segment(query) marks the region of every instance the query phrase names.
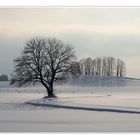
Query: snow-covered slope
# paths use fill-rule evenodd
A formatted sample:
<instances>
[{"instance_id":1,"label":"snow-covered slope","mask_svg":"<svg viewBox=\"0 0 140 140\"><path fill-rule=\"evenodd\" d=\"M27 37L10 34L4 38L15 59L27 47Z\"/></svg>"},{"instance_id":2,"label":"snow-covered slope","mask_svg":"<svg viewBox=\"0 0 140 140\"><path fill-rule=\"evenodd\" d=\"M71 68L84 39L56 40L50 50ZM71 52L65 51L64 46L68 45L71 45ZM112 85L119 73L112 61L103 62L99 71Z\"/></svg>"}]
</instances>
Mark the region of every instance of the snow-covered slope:
<instances>
[{"instance_id":1,"label":"snow-covered slope","mask_svg":"<svg viewBox=\"0 0 140 140\"><path fill-rule=\"evenodd\" d=\"M8 83L1 83L0 90L0 132L9 132L13 131L28 132L74 132L132 132L139 132L140 130L140 93L140 86L136 85L139 81L128 79L126 79L136 86L122 86L108 87L84 86L75 86L67 84L57 85L55 87L55 92L59 98L50 102L46 100L42 100L42 98L45 94L45 90L41 85L32 86L24 88L9 87ZM36 104L36 106L32 104L26 104L26 102L31 102ZM38 103L47 106L39 106Z\"/></svg>"},{"instance_id":2,"label":"snow-covered slope","mask_svg":"<svg viewBox=\"0 0 140 140\"><path fill-rule=\"evenodd\" d=\"M98 76L88 76L86 76L84 75L80 76L72 78L72 77L67 80L68 81L57 83L54 84L57 86L62 85L66 86L64 85L73 86L83 86L81 87L86 86L84 87L88 86L103 87L116 87L133 86L140 86L140 79L131 78L125 77L114 77L100 76L102 77ZM10 85L9 86L9 82L0 82L0 89L7 88L11 88L13 89L17 87ZM42 89L42 85L39 83L35 84L37 85L31 85L27 87L19 88L22 89L38 89L38 88Z\"/></svg>"},{"instance_id":3,"label":"snow-covered slope","mask_svg":"<svg viewBox=\"0 0 140 140\"><path fill-rule=\"evenodd\" d=\"M37 106L26 104L24 103L33 100L38 103L38 102L43 104L43 102L47 104L48 102L41 100L37 100L43 96L43 94L21 93L23 94L13 93L14 94L2 93L0 95L0 132L42 132L140 132L140 114L132 111L140 111L140 102L139 104L140 97L140 93L132 94L120 92L114 95L110 90L109 94L112 96L108 96L105 94L97 93L93 95L89 94L58 94L59 98L56 102L56 100L53 101L52 106L57 104L67 106L93 107L93 110L86 110L61 108L51 107L45 106L45 107L37 105ZM122 110L123 112L118 111Z\"/></svg>"},{"instance_id":4,"label":"snow-covered slope","mask_svg":"<svg viewBox=\"0 0 140 140\"><path fill-rule=\"evenodd\" d=\"M135 79L131 78L123 77L115 77L99 76L88 76L83 75L78 77L72 78L71 78L66 82L70 84L70 85L85 86L99 86L101 87L108 86L106 87L111 86L135 86L140 85L140 80Z\"/></svg>"}]
</instances>

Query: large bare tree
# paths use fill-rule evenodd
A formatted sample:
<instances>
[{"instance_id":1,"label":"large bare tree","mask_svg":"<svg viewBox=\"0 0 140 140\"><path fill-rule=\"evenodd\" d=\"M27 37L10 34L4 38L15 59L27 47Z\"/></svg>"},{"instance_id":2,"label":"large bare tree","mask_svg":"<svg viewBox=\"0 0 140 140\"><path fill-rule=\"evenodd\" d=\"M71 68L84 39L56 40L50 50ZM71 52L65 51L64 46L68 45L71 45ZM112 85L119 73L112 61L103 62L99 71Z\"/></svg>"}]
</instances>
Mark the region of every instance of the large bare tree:
<instances>
[{"instance_id":1,"label":"large bare tree","mask_svg":"<svg viewBox=\"0 0 140 140\"><path fill-rule=\"evenodd\" d=\"M10 83L20 87L24 85L27 85L33 83L40 82L46 89L48 94L49 95L45 97L55 97L53 90L53 86L55 81L59 80L64 78L68 72L70 68L70 65L73 60L74 56L75 58L73 47L69 44L62 42L62 41L55 38L46 38L36 37L26 41L26 43L22 53L21 52L21 56L15 59L14 60L15 65L15 69L12 75L11 81Z\"/></svg>"}]
</instances>

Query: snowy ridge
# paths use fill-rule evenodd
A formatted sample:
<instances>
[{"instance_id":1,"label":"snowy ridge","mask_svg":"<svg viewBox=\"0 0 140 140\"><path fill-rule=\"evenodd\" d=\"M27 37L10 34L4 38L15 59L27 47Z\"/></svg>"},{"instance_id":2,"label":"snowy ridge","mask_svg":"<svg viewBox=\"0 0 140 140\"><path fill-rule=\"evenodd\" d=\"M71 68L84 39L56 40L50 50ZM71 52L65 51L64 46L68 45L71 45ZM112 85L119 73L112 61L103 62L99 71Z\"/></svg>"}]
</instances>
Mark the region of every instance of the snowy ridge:
<instances>
[{"instance_id":1,"label":"snowy ridge","mask_svg":"<svg viewBox=\"0 0 140 140\"><path fill-rule=\"evenodd\" d=\"M133 78L127 77L120 77L104 76L98 76L86 75L82 75L80 76L72 77L67 80L63 83L62 82L54 83L59 86L60 85L67 84L65 85L80 86L92 86L107 87L111 86L113 87L117 86L115 87L131 86L140 86L140 79ZM7 82L0 82L0 89L6 88L10 88L12 91L12 89L16 89L16 87L12 85L9 85L9 81L5 81ZM25 87L20 88L20 89L24 88L23 89L27 88L25 89L36 89L34 88L38 89L38 87L41 91L42 85L39 83L34 84L36 85L32 85Z\"/></svg>"},{"instance_id":2,"label":"snowy ridge","mask_svg":"<svg viewBox=\"0 0 140 140\"><path fill-rule=\"evenodd\" d=\"M69 79L68 82L70 85L84 86L88 86L86 85L91 86L125 86L127 82L124 78L109 77L103 76L99 77L101 76L82 75L81 76L72 78Z\"/></svg>"},{"instance_id":3,"label":"snowy ridge","mask_svg":"<svg viewBox=\"0 0 140 140\"><path fill-rule=\"evenodd\" d=\"M140 114L140 108L127 107L113 106L103 106L87 105L83 104L69 103L61 101L58 100L60 99L48 99L42 98L40 99L26 102L26 104L31 105L37 106L50 107L58 108L69 109L79 110L92 111L108 112L121 113L125 113L136 114Z\"/></svg>"},{"instance_id":4,"label":"snowy ridge","mask_svg":"<svg viewBox=\"0 0 140 140\"><path fill-rule=\"evenodd\" d=\"M75 78L70 78L67 83L71 85L84 86L98 86L103 87L108 86L106 87L111 86L133 86L140 85L140 83L139 79L130 78L126 77L120 77L104 76L100 76L84 75L80 75L82 76L73 77Z\"/></svg>"}]
</instances>

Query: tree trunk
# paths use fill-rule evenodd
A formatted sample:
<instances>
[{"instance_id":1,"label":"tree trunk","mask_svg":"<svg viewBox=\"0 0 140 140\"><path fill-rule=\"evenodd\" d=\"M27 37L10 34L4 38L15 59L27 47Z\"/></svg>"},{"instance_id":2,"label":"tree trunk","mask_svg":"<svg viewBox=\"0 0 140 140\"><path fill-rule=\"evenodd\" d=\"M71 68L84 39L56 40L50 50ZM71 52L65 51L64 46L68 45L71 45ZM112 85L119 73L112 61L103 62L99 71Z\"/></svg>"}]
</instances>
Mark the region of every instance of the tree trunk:
<instances>
[{"instance_id":1,"label":"tree trunk","mask_svg":"<svg viewBox=\"0 0 140 140\"><path fill-rule=\"evenodd\" d=\"M49 88L47 88L47 92L48 94L47 98L55 98L57 96L54 95L53 88L53 84L50 84Z\"/></svg>"},{"instance_id":2,"label":"tree trunk","mask_svg":"<svg viewBox=\"0 0 140 140\"><path fill-rule=\"evenodd\" d=\"M57 96L54 95L53 88L53 81L48 87L43 81L42 84L46 89L48 96L43 97L46 98L55 98Z\"/></svg>"},{"instance_id":3,"label":"tree trunk","mask_svg":"<svg viewBox=\"0 0 140 140\"><path fill-rule=\"evenodd\" d=\"M54 95L53 89L49 89L48 91L47 89L48 94L48 98L52 98L57 96Z\"/></svg>"}]
</instances>

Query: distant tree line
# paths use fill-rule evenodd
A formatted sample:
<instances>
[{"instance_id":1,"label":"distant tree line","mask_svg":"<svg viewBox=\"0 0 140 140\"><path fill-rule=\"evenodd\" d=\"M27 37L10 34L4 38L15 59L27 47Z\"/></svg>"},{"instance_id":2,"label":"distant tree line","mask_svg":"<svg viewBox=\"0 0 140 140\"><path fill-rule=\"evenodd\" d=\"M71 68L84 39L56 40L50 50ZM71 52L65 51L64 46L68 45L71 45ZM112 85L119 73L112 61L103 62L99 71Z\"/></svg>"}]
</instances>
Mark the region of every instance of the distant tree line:
<instances>
[{"instance_id":1,"label":"distant tree line","mask_svg":"<svg viewBox=\"0 0 140 140\"><path fill-rule=\"evenodd\" d=\"M116 59L113 57L97 57L93 59L89 57L90 58L85 58L78 61L73 62L71 65L71 73L73 76L80 75L90 75L107 76L112 76L121 77L125 76L126 72L126 66L124 61L120 59Z\"/></svg>"},{"instance_id":2,"label":"distant tree line","mask_svg":"<svg viewBox=\"0 0 140 140\"><path fill-rule=\"evenodd\" d=\"M0 81L8 81L8 76L4 74L2 75L0 75Z\"/></svg>"}]
</instances>

